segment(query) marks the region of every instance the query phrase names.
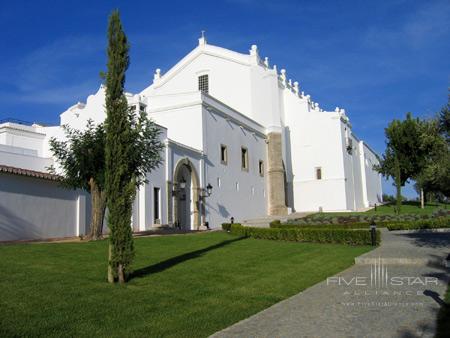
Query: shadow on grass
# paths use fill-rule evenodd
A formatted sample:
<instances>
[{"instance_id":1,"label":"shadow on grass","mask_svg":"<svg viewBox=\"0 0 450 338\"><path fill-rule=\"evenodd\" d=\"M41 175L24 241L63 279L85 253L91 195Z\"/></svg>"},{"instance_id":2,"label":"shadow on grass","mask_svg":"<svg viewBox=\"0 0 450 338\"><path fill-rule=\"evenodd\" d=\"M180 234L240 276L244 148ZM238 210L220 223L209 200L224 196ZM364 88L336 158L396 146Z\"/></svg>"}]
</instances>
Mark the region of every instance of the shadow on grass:
<instances>
[{"instance_id":1,"label":"shadow on grass","mask_svg":"<svg viewBox=\"0 0 450 338\"><path fill-rule=\"evenodd\" d=\"M161 272L183 262L200 257L204 254L208 252L228 245L241 240L246 239L246 237L239 237L234 239L228 240L197 250L190 252L177 256L171 258L155 264L136 270L129 275L129 280L136 278L140 278L152 274Z\"/></svg>"}]
</instances>

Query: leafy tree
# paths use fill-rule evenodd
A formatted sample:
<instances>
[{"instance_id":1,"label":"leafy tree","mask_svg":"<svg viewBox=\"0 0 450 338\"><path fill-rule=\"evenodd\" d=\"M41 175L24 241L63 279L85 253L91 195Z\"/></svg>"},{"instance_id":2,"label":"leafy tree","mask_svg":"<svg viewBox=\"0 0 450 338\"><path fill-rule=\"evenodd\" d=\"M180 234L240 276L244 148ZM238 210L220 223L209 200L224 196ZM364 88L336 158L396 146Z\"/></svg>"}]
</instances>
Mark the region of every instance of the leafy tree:
<instances>
[{"instance_id":1,"label":"leafy tree","mask_svg":"<svg viewBox=\"0 0 450 338\"><path fill-rule=\"evenodd\" d=\"M445 107L442 108L438 118L439 124L439 130L441 134L445 137L446 142L450 145L450 94L448 97L448 101Z\"/></svg>"},{"instance_id":2,"label":"leafy tree","mask_svg":"<svg viewBox=\"0 0 450 338\"><path fill-rule=\"evenodd\" d=\"M104 191L104 183L105 179L104 174L105 162L104 149L105 133L102 125L95 126L92 120L88 120L86 128L84 131L73 129L67 125L63 126L66 137L66 141L61 141L51 137L50 144L50 148L57 162L61 167L63 179L63 185L72 188L78 188L86 190L90 193L92 206L91 211L91 220L90 231L88 238L95 240L102 237L103 222L106 205L106 199ZM53 173L61 173L52 166L49 170Z\"/></svg>"},{"instance_id":3,"label":"leafy tree","mask_svg":"<svg viewBox=\"0 0 450 338\"><path fill-rule=\"evenodd\" d=\"M436 118L422 122L422 131L420 141L422 151L424 155L423 161L417 176L415 177L418 187L430 194L450 196L450 121L449 102Z\"/></svg>"},{"instance_id":4,"label":"leafy tree","mask_svg":"<svg viewBox=\"0 0 450 338\"><path fill-rule=\"evenodd\" d=\"M145 112L141 112L137 116L134 109L130 109L124 94L125 73L129 65L129 45L121 24L119 12L115 9L109 17L108 38L106 84L106 108L107 116L105 122L106 139L105 144L105 188L107 197L108 215L108 223L111 233L110 237L108 281L113 283L117 276L120 283L125 283L127 274L131 271L131 266L134 256L134 251L131 224L132 205L137 187L145 181L146 173L160 165L161 159L160 154L163 147L159 139L159 128L146 117Z\"/></svg>"},{"instance_id":5,"label":"leafy tree","mask_svg":"<svg viewBox=\"0 0 450 338\"><path fill-rule=\"evenodd\" d=\"M402 197L401 194L401 187L410 179L416 176L419 171L420 166L423 160L423 153L420 146L421 128L419 119L413 119L411 113L407 113L406 119L402 121L394 119L385 130L387 144L385 152L380 160L380 165L375 167L382 175L388 178L392 176L396 190L396 212L400 213Z\"/></svg>"}]
</instances>

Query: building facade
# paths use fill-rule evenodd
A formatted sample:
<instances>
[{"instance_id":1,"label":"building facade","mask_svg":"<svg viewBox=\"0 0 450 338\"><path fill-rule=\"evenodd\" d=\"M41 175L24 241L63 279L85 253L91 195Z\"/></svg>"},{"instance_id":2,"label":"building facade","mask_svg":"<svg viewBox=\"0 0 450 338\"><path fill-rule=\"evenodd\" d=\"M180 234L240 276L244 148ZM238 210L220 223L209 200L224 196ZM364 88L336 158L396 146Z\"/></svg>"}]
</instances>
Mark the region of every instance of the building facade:
<instances>
[{"instance_id":1,"label":"building facade","mask_svg":"<svg viewBox=\"0 0 450 338\"><path fill-rule=\"evenodd\" d=\"M216 227L233 217L237 220L304 211L344 211L359 210L382 202L381 177L372 167L378 162L375 152L354 134L344 110L325 111L300 89L298 82L288 79L286 71L270 65L268 58L261 59L257 46L253 45L247 55L208 44L202 36L197 47L164 74L158 68L155 72L152 84L139 93L126 95L130 106L137 110L144 110L160 127L160 137L165 146L160 167L148 174L148 182L137 191L132 222L135 231L145 231L159 224L189 229L197 229L207 226ZM106 117L104 107L105 89L102 85L96 93L88 97L86 103L78 103L60 114L60 126L49 127L11 123L0 123L0 165L45 173L54 162L49 147L50 137L65 138L61 126L67 124L74 128L83 129L90 118L96 123L102 123ZM89 198L79 190L73 200L84 199L85 206L75 203L73 214L74 236L88 232L89 220L76 223L81 214L89 214ZM0 240L5 237L0 223ZM47 237L57 237L49 232Z\"/></svg>"}]
</instances>

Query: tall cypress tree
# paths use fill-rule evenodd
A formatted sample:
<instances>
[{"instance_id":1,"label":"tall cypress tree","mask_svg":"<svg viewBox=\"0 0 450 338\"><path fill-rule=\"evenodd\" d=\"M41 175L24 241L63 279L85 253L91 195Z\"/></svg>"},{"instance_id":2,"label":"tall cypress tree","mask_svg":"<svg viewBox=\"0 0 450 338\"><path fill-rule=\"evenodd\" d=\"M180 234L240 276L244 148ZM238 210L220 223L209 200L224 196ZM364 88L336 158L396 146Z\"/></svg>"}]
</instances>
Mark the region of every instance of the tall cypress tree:
<instances>
[{"instance_id":1,"label":"tall cypress tree","mask_svg":"<svg viewBox=\"0 0 450 338\"><path fill-rule=\"evenodd\" d=\"M133 173L129 168L129 161L133 154L133 133L127 101L124 93L125 73L129 65L129 45L121 24L119 12L115 9L109 17L107 57L108 56L106 79L106 109L107 115L105 123L106 138L105 149L106 164L105 183L105 188L107 196L108 216L108 225L110 229L109 267L108 281L113 282L116 277L120 283L124 283L134 257L134 250L131 225L132 204L135 194L135 181Z\"/></svg>"}]
</instances>

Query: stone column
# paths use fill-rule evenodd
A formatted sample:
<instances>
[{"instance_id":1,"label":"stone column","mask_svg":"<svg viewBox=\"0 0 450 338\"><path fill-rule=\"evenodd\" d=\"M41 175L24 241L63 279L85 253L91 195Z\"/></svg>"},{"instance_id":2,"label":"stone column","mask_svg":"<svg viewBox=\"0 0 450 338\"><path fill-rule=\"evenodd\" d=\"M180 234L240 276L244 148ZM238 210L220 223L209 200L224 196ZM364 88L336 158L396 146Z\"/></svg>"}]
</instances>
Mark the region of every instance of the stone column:
<instances>
[{"instance_id":1,"label":"stone column","mask_svg":"<svg viewBox=\"0 0 450 338\"><path fill-rule=\"evenodd\" d=\"M173 221L174 223L173 216L173 198L172 194L173 188L173 183L170 181L166 181L166 185L167 203L167 207L166 205L167 213L167 223L171 228L173 225Z\"/></svg>"},{"instance_id":2,"label":"stone column","mask_svg":"<svg viewBox=\"0 0 450 338\"><path fill-rule=\"evenodd\" d=\"M285 189L284 170L282 162L282 135L278 132L270 132L267 136L268 147L267 156L268 160L267 173L268 197L268 215L287 215L287 209L285 199Z\"/></svg>"}]
</instances>

